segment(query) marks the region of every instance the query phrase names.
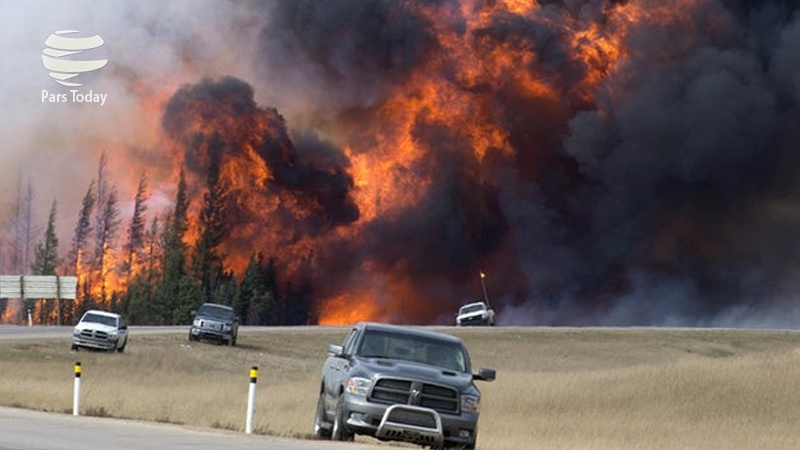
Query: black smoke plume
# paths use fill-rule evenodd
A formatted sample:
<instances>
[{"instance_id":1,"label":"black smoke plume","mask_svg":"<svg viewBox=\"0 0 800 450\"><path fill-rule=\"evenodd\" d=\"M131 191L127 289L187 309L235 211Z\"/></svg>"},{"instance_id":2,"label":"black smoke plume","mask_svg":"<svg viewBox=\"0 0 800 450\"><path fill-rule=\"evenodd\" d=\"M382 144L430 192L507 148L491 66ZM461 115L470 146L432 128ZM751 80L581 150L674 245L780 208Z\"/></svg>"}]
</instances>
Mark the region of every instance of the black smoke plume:
<instances>
[{"instance_id":1,"label":"black smoke plume","mask_svg":"<svg viewBox=\"0 0 800 450\"><path fill-rule=\"evenodd\" d=\"M575 30L596 26L610 34L616 25L614 7L637 5L646 13L671 8L656 0L624 1L543 1L528 15L501 12L467 39L477 55L489 49L508 48L537 55L514 70L529 72L555 88L559 100L521 96L515 83L461 87L491 104L491 120L504 127L514 151L512 155L492 151L483 162L469 161L456 134L439 132L421 117L414 135L430 153L435 181L421 203L391 222L375 221L370 230L368 252L388 270L399 270L422 280L420 289L442 315L469 295L476 296L477 269L485 266L494 295L503 305L502 322L540 324L776 325L799 318L795 299L800 293L800 245L795 237L800 229L800 151L800 17L797 2L713 0L675 3L673 20L631 23L623 41L624 55L588 93L582 81L594 67L578 56L569 37ZM395 1L309 2L275 2L270 9L270 22L261 35L261 62L268 82L288 80L299 70L304 74L290 83L312 91L326 108L320 115L347 115L385 102L424 60L445 51L431 31L430 17ZM457 34L468 32L452 1L430 1L423 7L443 12L436 18ZM446 65L429 77L449 77ZM491 9L491 1L474 7Z\"/></svg>"}]
</instances>

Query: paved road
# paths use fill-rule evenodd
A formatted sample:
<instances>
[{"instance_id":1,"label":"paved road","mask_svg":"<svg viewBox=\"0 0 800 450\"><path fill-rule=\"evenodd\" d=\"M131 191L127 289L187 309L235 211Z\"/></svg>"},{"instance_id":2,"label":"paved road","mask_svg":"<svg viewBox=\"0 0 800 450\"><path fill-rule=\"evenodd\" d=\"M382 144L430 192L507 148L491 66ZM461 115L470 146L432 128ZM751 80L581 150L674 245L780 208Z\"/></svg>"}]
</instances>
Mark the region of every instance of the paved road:
<instances>
[{"instance_id":1,"label":"paved road","mask_svg":"<svg viewBox=\"0 0 800 450\"><path fill-rule=\"evenodd\" d=\"M12 408L0 407L0 450L74 450L79 448L92 449L109 448L119 450L185 449L198 450L251 450L387 450L386 446L357 443L350 443L298 440L185 427L173 425L82 416L78 417L64 414L48 413Z\"/></svg>"},{"instance_id":2,"label":"paved road","mask_svg":"<svg viewBox=\"0 0 800 450\"><path fill-rule=\"evenodd\" d=\"M0 340L39 339L70 338L73 329L73 326L31 326L33 327L14 325L0 325ZM131 333L142 334L173 333L188 331L188 326L176 327L162 327L136 326L131 328Z\"/></svg>"},{"instance_id":3,"label":"paved road","mask_svg":"<svg viewBox=\"0 0 800 450\"><path fill-rule=\"evenodd\" d=\"M8 325L0 324L0 340L39 339L70 338L73 326L32 326ZM188 324L183 326L130 326L130 333L134 335L160 334L179 333L187 333L189 328ZM284 332L288 330L295 332L315 332L321 327L307 326L283 327L247 326L242 326L239 333L262 332L266 331L279 332ZM324 327L331 329L336 329L342 327Z\"/></svg>"}]
</instances>

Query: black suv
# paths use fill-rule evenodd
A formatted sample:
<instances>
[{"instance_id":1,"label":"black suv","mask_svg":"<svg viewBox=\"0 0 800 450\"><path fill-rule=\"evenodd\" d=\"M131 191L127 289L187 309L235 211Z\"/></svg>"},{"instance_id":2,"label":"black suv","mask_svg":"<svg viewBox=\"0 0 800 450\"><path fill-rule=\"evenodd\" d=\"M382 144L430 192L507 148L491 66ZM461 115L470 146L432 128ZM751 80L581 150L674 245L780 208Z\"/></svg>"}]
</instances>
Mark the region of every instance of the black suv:
<instances>
[{"instance_id":1,"label":"black suv","mask_svg":"<svg viewBox=\"0 0 800 450\"><path fill-rule=\"evenodd\" d=\"M329 344L328 355L323 368L314 428L315 437L337 440L352 440L355 434L370 435L382 440L404 441L434 448L456 447L474 449L476 444L480 402L480 393L473 380L493 381L495 377L494 369L483 368L476 374L472 374L468 352L460 339L449 335L412 328L370 323L360 323L351 330L342 345Z\"/></svg>"},{"instance_id":2,"label":"black suv","mask_svg":"<svg viewBox=\"0 0 800 450\"><path fill-rule=\"evenodd\" d=\"M231 346L236 345L239 324L238 319L235 315L233 309L229 306L212 303L205 303L197 311L192 311L193 321L189 334L189 340L212 340L217 342L226 343Z\"/></svg>"}]
</instances>

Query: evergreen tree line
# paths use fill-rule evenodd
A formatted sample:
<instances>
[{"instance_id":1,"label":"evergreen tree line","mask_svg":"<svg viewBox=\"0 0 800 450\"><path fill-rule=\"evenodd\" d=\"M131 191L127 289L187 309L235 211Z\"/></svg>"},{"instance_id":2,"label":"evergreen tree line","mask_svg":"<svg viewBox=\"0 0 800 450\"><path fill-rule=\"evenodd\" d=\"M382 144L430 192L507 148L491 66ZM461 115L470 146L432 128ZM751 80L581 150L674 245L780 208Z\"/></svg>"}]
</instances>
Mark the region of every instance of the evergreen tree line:
<instances>
[{"instance_id":1,"label":"evergreen tree line","mask_svg":"<svg viewBox=\"0 0 800 450\"><path fill-rule=\"evenodd\" d=\"M174 206L166 212L147 221L148 181L146 173L141 175L134 198L133 212L127 229L122 229L117 189L109 179L107 158L103 153L95 176L83 197L69 249L64 258L60 257L57 229L57 201L52 202L44 235L34 246L30 273L36 275L78 275L78 292L76 301L62 300L59 309L55 301L30 301L35 307L38 323L74 323L88 309L99 308L119 312L132 324L166 325L191 323L191 312L207 301L233 306L243 325L288 325L314 323L315 319L311 313L310 282L280 285L276 259L255 251L239 279L226 266L222 247L230 233L225 221L227 188L220 176L220 157L212 158L196 223L200 226L197 241L188 245L190 202L188 198L185 173L181 169Z\"/></svg>"}]
</instances>

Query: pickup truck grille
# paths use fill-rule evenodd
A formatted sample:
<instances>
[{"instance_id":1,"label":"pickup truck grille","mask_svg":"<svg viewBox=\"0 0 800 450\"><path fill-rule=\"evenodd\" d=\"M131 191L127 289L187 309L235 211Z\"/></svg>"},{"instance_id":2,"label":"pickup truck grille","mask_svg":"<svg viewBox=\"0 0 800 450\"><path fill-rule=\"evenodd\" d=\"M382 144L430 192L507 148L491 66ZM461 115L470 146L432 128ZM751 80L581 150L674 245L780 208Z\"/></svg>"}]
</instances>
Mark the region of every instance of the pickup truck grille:
<instances>
[{"instance_id":1,"label":"pickup truck grille","mask_svg":"<svg viewBox=\"0 0 800 450\"><path fill-rule=\"evenodd\" d=\"M460 321L461 325L482 325L486 323L486 319L482 316L480 315L476 315L478 316L475 316L464 318Z\"/></svg>"},{"instance_id":2,"label":"pickup truck grille","mask_svg":"<svg viewBox=\"0 0 800 450\"><path fill-rule=\"evenodd\" d=\"M89 339L104 339L102 340L108 339L108 333L103 331L95 330L85 329L80 332L81 337Z\"/></svg>"},{"instance_id":3,"label":"pickup truck grille","mask_svg":"<svg viewBox=\"0 0 800 450\"><path fill-rule=\"evenodd\" d=\"M219 322L206 320L201 320L200 323L200 328L204 330L222 331L223 327L223 324Z\"/></svg>"},{"instance_id":4,"label":"pickup truck grille","mask_svg":"<svg viewBox=\"0 0 800 450\"><path fill-rule=\"evenodd\" d=\"M376 382L370 395L370 401L391 404L406 404L434 409L438 412L453 413L458 413L458 394L456 390L448 387L402 379L380 378Z\"/></svg>"}]
</instances>

